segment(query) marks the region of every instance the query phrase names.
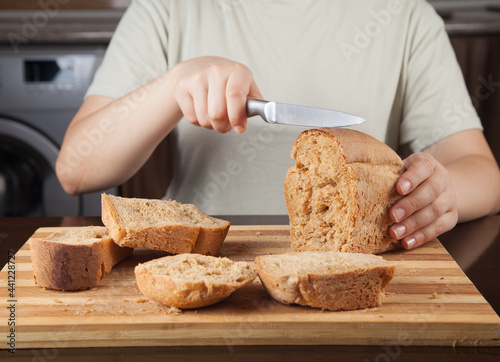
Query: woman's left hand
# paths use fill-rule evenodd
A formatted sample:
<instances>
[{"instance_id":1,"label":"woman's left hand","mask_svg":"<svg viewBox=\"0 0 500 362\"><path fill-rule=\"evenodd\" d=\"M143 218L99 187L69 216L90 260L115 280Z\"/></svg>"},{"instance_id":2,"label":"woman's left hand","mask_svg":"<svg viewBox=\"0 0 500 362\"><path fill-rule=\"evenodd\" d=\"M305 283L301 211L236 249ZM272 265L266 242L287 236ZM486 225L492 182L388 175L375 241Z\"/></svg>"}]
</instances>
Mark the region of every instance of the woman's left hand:
<instances>
[{"instance_id":1,"label":"woman's left hand","mask_svg":"<svg viewBox=\"0 0 500 362\"><path fill-rule=\"evenodd\" d=\"M413 248L433 239L454 227L458 221L457 196L452 184L449 171L429 153L419 152L412 155L405 159L404 163L407 169L401 176L396 184L396 189L399 194L404 195L390 210L390 217L395 222L390 229L391 236L401 241L402 246L407 249Z\"/></svg>"}]
</instances>

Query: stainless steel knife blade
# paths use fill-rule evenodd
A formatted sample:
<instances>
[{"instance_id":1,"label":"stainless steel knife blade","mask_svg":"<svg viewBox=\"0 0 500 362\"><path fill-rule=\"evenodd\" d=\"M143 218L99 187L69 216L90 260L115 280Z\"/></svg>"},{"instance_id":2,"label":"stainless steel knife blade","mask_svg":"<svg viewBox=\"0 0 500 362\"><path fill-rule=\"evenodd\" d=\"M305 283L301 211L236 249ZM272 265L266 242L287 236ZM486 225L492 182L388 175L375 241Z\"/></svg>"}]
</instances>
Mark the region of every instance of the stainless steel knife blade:
<instances>
[{"instance_id":1,"label":"stainless steel knife blade","mask_svg":"<svg viewBox=\"0 0 500 362\"><path fill-rule=\"evenodd\" d=\"M339 111L289 104L275 102L252 98L247 98L247 116L252 116L259 115L267 122L273 124L279 124L300 126L309 127L342 127L360 124L367 121L360 117Z\"/></svg>"}]
</instances>

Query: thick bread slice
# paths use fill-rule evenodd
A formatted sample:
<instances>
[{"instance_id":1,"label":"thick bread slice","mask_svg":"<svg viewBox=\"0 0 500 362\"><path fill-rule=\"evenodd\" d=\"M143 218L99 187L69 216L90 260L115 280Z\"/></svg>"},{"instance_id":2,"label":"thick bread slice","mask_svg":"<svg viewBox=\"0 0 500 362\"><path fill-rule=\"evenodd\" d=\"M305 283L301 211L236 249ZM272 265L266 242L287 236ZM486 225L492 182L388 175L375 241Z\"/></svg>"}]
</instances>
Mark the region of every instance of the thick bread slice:
<instances>
[{"instance_id":1,"label":"thick bread slice","mask_svg":"<svg viewBox=\"0 0 500 362\"><path fill-rule=\"evenodd\" d=\"M227 297L236 290L252 282L256 277L256 271L251 263L230 261L230 259L196 254L180 254L156 259L136 266L135 271L137 285L142 293L148 298L165 305L183 309L204 307L219 302Z\"/></svg>"},{"instance_id":2,"label":"thick bread slice","mask_svg":"<svg viewBox=\"0 0 500 362\"><path fill-rule=\"evenodd\" d=\"M35 283L44 288L69 291L89 289L95 287L112 268L116 264L133 253L133 249L116 245L109 235L107 228L103 227L89 226L91 227L78 227L54 233L45 238L30 238L30 250Z\"/></svg>"},{"instance_id":3,"label":"thick bread slice","mask_svg":"<svg viewBox=\"0 0 500 362\"><path fill-rule=\"evenodd\" d=\"M380 256L359 253L329 252L312 252L295 252L277 255L258 256L255 261L256 267L259 277L266 289L273 298L285 304L297 304L332 310L348 310L378 306L382 304L385 286L390 282L394 275L395 266L387 262Z\"/></svg>"},{"instance_id":4,"label":"thick bread slice","mask_svg":"<svg viewBox=\"0 0 500 362\"><path fill-rule=\"evenodd\" d=\"M389 216L389 208L402 197L395 190L396 182L405 169L402 160L392 149L372 137L357 131L345 129L306 130L297 139L292 150L292 156L297 163L289 169L285 182L285 199L290 220L292 247L298 251L336 251L370 253L379 253L399 248L401 243L390 236L388 230L392 222Z\"/></svg>"},{"instance_id":5,"label":"thick bread slice","mask_svg":"<svg viewBox=\"0 0 500 362\"><path fill-rule=\"evenodd\" d=\"M102 221L109 229L111 235L116 243L122 246L139 247L166 251L172 253L197 253L209 255L216 255L220 249L229 229L230 222L211 217L202 212L192 204L182 204L175 201L129 198L124 198L112 195L102 194Z\"/></svg>"}]
</instances>

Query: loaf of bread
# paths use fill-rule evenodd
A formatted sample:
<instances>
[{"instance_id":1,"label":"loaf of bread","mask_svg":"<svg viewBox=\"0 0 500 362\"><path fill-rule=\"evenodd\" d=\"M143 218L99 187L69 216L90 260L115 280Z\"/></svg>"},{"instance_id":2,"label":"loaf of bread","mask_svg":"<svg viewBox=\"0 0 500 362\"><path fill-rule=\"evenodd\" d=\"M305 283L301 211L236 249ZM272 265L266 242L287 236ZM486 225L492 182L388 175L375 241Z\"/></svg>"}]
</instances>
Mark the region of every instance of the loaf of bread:
<instances>
[{"instance_id":1,"label":"loaf of bread","mask_svg":"<svg viewBox=\"0 0 500 362\"><path fill-rule=\"evenodd\" d=\"M331 251L323 252L305 251L307 252L294 252L283 254L258 256L255 261L257 272L265 288L274 299L285 304L296 304L332 310L347 310L381 306L384 296L384 289L394 276L395 266L386 261L382 257L368 254L336 252Z\"/></svg>"},{"instance_id":2,"label":"loaf of bread","mask_svg":"<svg viewBox=\"0 0 500 362\"><path fill-rule=\"evenodd\" d=\"M389 216L389 210L394 203L402 197L395 190L396 182L405 169L402 160L392 149L374 138L363 133L352 130L335 129L308 130L299 135L292 149L292 156L295 160L295 165L289 169L285 182L285 199L290 221L292 247L298 251L335 251L369 253L380 253L400 248L400 243L389 235L388 231L392 222Z\"/></svg>"},{"instance_id":3,"label":"loaf of bread","mask_svg":"<svg viewBox=\"0 0 500 362\"><path fill-rule=\"evenodd\" d=\"M225 258L195 254L180 254L152 260L138 265L135 269L136 280L139 290L150 299L165 305L182 309L197 308L214 304L226 298L236 290L252 282L257 276L253 263L237 262Z\"/></svg>"},{"instance_id":4,"label":"loaf of bread","mask_svg":"<svg viewBox=\"0 0 500 362\"><path fill-rule=\"evenodd\" d=\"M95 287L112 268L116 264L133 253L133 249L116 245L109 235L107 228L103 227L89 226L91 227L79 227L56 232L44 238L30 238L30 250L35 283L44 288L68 291L82 290Z\"/></svg>"},{"instance_id":5,"label":"loaf of bread","mask_svg":"<svg viewBox=\"0 0 500 362\"><path fill-rule=\"evenodd\" d=\"M108 228L115 242L121 246L140 247L166 251L172 253L197 253L209 255L216 255L220 249L229 229L230 222L211 217L202 212L192 204L182 204L175 201L129 198L125 198L106 194L102 194L102 221Z\"/></svg>"}]
</instances>

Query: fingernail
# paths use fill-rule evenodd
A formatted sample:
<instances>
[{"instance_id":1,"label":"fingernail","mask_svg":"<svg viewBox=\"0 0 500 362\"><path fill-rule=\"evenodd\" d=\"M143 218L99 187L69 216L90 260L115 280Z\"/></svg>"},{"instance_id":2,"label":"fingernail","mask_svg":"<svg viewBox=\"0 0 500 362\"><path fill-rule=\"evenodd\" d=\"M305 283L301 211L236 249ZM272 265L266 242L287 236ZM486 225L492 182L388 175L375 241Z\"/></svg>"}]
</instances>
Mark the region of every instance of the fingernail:
<instances>
[{"instance_id":1,"label":"fingernail","mask_svg":"<svg viewBox=\"0 0 500 362\"><path fill-rule=\"evenodd\" d=\"M411 185L411 183L407 180L402 180L400 184L401 189L404 194L407 194L410 189Z\"/></svg>"},{"instance_id":2,"label":"fingernail","mask_svg":"<svg viewBox=\"0 0 500 362\"><path fill-rule=\"evenodd\" d=\"M407 248L410 249L414 247L415 247L416 241L414 238L410 238L405 241L407 245Z\"/></svg>"},{"instance_id":3,"label":"fingernail","mask_svg":"<svg viewBox=\"0 0 500 362\"><path fill-rule=\"evenodd\" d=\"M234 129L237 134L240 134L244 132L245 130L246 129L242 126L235 126Z\"/></svg>"},{"instance_id":4,"label":"fingernail","mask_svg":"<svg viewBox=\"0 0 500 362\"><path fill-rule=\"evenodd\" d=\"M399 240L406 231L406 229L404 225L397 225L393 227L393 230L396 235L396 236Z\"/></svg>"},{"instance_id":5,"label":"fingernail","mask_svg":"<svg viewBox=\"0 0 500 362\"><path fill-rule=\"evenodd\" d=\"M398 222L404 217L405 213L403 209L399 209L399 208L393 211L393 216L396 222Z\"/></svg>"}]
</instances>

